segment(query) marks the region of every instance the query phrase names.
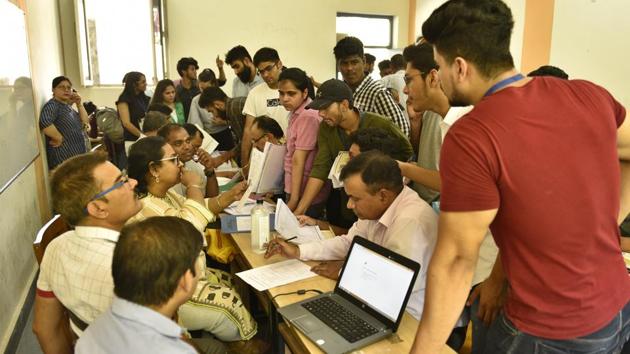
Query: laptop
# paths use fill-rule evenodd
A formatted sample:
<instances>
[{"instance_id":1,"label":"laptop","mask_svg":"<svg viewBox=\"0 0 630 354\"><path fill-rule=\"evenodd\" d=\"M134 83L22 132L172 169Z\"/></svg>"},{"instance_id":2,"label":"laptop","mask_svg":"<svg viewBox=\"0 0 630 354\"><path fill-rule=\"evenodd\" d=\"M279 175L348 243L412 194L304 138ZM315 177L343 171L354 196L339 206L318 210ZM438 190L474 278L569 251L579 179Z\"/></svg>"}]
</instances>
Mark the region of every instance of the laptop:
<instances>
[{"instance_id":1,"label":"laptop","mask_svg":"<svg viewBox=\"0 0 630 354\"><path fill-rule=\"evenodd\" d=\"M326 353L344 353L352 351L377 341L397 331L420 268L418 263L357 235L353 240L351 247L334 290L278 309L280 314Z\"/></svg>"}]
</instances>

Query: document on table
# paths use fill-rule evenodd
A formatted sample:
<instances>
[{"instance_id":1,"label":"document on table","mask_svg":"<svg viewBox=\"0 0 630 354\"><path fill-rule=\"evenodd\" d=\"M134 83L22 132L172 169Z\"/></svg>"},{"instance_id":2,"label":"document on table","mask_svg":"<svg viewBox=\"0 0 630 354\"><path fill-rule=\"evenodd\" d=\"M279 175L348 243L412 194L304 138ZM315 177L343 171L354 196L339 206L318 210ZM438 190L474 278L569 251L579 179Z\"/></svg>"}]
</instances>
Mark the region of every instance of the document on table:
<instances>
[{"instance_id":1,"label":"document on table","mask_svg":"<svg viewBox=\"0 0 630 354\"><path fill-rule=\"evenodd\" d=\"M296 217L282 200L278 199L276 204L275 221L275 226L276 230L283 238L287 239L296 236L297 238L291 241L297 244L320 241L324 239L324 238L318 226L300 226Z\"/></svg>"},{"instance_id":2,"label":"document on table","mask_svg":"<svg viewBox=\"0 0 630 354\"><path fill-rule=\"evenodd\" d=\"M318 275L309 270L311 267L296 259L293 259L264 266L241 272L235 274L245 281L245 282L259 291L263 291L272 288L308 278Z\"/></svg>"}]
</instances>

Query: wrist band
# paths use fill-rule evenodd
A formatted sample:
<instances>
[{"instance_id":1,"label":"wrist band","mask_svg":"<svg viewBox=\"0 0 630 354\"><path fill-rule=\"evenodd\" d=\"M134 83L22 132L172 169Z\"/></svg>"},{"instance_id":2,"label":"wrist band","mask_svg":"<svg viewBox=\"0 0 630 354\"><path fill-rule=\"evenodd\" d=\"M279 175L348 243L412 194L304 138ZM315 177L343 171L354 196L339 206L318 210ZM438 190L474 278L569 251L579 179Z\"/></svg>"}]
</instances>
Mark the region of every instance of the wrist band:
<instances>
[{"instance_id":1,"label":"wrist band","mask_svg":"<svg viewBox=\"0 0 630 354\"><path fill-rule=\"evenodd\" d=\"M192 187L195 188L202 190L202 187L200 185L194 184L192 184L187 187L190 188Z\"/></svg>"}]
</instances>

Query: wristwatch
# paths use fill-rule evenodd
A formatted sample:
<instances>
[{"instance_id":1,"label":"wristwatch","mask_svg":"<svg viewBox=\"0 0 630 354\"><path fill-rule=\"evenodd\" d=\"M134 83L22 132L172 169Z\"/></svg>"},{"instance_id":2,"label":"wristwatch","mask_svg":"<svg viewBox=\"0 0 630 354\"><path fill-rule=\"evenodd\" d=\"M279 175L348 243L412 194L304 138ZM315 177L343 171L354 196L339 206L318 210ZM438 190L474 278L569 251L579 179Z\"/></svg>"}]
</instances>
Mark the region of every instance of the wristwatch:
<instances>
[{"instance_id":1,"label":"wristwatch","mask_svg":"<svg viewBox=\"0 0 630 354\"><path fill-rule=\"evenodd\" d=\"M215 169L211 169L211 170L206 169L205 171L204 169L204 173L206 177L210 177L214 176L216 172Z\"/></svg>"}]
</instances>

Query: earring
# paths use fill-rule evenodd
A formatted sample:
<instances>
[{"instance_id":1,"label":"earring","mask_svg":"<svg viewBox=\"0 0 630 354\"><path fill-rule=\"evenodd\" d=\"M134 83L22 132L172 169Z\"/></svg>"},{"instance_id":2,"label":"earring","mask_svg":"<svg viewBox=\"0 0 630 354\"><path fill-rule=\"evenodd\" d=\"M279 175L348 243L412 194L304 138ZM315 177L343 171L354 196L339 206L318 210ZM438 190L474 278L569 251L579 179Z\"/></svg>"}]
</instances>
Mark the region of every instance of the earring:
<instances>
[{"instance_id":1,"label":"earring","mask_svg":"<svg viewBox=\"0 0 630 354\"><path fill-rule=\"evenodd\" d=\"M155 175L154 177L156 185L157 184L161 183L160 182L159 175Z\"/></svg>"}]
</instances>

